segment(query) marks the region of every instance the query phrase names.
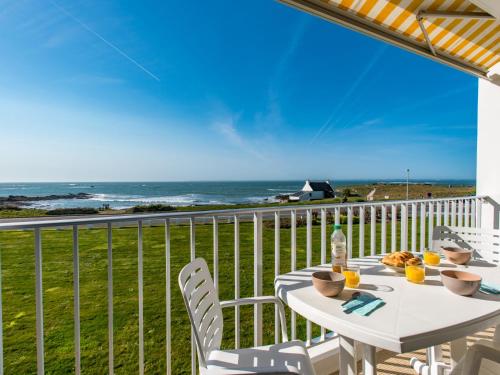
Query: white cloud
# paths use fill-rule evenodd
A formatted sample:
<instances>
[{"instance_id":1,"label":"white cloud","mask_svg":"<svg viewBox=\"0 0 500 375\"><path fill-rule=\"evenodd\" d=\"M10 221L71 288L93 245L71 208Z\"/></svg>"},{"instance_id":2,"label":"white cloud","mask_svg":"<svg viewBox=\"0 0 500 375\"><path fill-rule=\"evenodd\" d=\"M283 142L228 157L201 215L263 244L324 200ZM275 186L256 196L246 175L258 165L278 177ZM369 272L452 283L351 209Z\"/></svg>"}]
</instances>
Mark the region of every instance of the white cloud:
<instances>
[{"instance_id":1,"label":"white cloud","mask_svg":"<svg viewBox=\"0 0 500 375\"><path fill-rule=\"evenodd\" d=\"M242 137L238 133L235 127L232 119L228 119L230 120L217 121L212 125L212 129L224 137L228 141L234 145L243 146L244 143Z\"/></svg>"},{"instance_id":2,"label":"white cloud","mask_svg":"<svg viewBox=\"0 0 500 375\"><path fill-rule=\"evenodd\" d=\"M266 159L263 154L256 150L249 140L244 139L237 129L235 123L235 117L229 117L224 119L214 121L211 127L214 131L223 137L227 142L243 151L248 153L262 160Z\"/></svg>"}]
</instances>

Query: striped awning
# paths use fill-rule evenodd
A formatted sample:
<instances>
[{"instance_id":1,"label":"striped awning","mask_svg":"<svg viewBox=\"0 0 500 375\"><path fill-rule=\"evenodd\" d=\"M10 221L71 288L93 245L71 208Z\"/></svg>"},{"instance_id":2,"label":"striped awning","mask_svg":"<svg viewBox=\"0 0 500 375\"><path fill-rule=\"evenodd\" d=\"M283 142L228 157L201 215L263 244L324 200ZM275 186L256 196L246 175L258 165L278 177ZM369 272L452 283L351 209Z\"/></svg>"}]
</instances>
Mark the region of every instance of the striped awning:
<instances>
[{"instance_id":1,"label":"striped awning","mask_svg":"<svg viewBox=\"0 0 500 375\"><path fill-rule=\"evenodd\" d=\"M487 73L495 64L500 63L500 21L468 0L279 0L283 2L335 22L432 58L487 79Z\"/></svg>"}]
</instances>

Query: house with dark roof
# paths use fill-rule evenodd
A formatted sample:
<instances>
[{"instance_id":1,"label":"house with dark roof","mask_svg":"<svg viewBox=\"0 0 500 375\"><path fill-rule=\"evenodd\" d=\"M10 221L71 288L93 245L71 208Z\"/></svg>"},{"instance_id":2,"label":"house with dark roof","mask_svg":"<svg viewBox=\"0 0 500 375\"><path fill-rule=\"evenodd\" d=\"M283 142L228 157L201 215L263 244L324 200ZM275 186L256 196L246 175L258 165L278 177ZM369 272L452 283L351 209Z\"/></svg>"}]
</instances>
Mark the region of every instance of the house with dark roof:
<instances>
[{"instance_id":1,"label":"house with dark roof","mask_svg":"<svg viewBox=\"0 0 500 375\"><path fill-rule=\"evenodd\" d=\"M335 192L332 187L329 181L314 181L306 180L304 185L301 191L291 194L288 198L289 201L302 201L317 200L331 198L335 198Z\"/></svg>"}]
</instances>

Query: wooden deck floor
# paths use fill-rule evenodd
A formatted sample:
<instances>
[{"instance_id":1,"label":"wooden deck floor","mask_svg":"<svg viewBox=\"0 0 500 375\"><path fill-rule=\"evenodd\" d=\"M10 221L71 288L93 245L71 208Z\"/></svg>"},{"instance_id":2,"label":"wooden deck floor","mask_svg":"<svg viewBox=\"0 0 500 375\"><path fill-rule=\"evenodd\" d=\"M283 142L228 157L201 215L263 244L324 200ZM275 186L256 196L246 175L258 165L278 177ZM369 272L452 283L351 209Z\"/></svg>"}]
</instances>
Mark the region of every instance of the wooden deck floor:
<instances>
[{"instance_id":1,"label":"wooden deck floor","mask_svg":"<svg viewBox=\"0 0 500 375\"><path fill-rule=\"evenodd\" d=\"M377 375L415 375L416 373L409 365L411 357L416 357L421 360L425 360L425 350L419 350L419 351L395 355L395 353L384 351L377 353ZM492 328L485 331L477 333L474 336L468 337L468 345L472 345L476 341L482 339L487 339L491 340L493 337L494 329ZM443 345L443 355L446 362L449 362L449 345ZM358 367L360 369L359 374L362 374L361 367L361 362ZM338 372L334 374L338 375Z\"/></svg>"}]
</instances>

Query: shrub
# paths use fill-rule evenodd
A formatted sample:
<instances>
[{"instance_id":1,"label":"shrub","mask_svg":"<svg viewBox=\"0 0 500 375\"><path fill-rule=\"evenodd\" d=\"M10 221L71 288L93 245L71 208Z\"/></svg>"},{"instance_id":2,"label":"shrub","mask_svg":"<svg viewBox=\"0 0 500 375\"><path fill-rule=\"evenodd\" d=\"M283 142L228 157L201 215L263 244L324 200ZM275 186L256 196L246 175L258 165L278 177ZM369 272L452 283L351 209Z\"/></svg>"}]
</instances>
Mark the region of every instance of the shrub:
<instances>
[{"instance_id":1,"label":"shrub","mask_svg":"<svg viewBox=\"0 0 500 375\"><path fill-rule=\"evenodd\" d=\"M169 205L157 204L154 204L150 205L145 205L135 206L131 209L133 213L154 212L161 212L174 211L175 207Z\"/></svg>"},{"instance_id":2,"label":"shrub","mask_svg":"<svg viewBox=\"0 0 500 375\"><path fill-rule=\"evenodd\" d=\"M82 207L80 208L61 208L57 209L49 210L45 213L48 215L84 215L97 214L98 210L94 208L90 208Z\"/></svg>"}]
</instances>

